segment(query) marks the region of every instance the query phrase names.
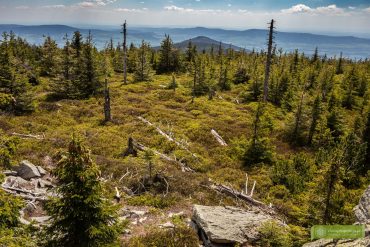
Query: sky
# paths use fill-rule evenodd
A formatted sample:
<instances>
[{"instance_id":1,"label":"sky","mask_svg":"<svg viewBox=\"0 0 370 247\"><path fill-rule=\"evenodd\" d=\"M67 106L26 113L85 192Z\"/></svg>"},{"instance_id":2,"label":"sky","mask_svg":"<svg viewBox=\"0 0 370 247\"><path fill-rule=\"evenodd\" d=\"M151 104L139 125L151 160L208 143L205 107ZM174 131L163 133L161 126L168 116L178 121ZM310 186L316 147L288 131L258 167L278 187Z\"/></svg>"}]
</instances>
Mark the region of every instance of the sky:
<instances>
[{"instance_id":1,"label":"sky","mask_svg":"<svg viewBox=\"0 0 370 247\"><path fill-rule=\"evenodd\" d=\"M26 25L45 24L64 24L78 26L118 26L125 20L132 26L188 27L202 26L235 29L266 28L268 21L274 18L278 29L282 31L300 31L304 32L361 34L370 35L370 0L0 0L0 24L22 24Z\"/></svg>"}]
</instances>

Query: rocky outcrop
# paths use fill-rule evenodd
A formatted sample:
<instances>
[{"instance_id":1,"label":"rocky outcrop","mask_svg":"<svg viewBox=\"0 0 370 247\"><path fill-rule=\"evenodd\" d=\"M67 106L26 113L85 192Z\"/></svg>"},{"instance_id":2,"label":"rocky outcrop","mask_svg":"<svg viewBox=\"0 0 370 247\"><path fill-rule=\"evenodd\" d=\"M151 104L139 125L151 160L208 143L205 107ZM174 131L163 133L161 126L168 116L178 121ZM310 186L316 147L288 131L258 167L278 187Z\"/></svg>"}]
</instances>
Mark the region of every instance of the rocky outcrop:
<instances>
[{"instance_id":1,"label":"rocky outcrop","mask_svg":"<svg viewBox=\"0 0 370 247\"><path fill-rule=\"evenodd\" d=\"M359 204L354 208L354 212L357 219L357 222L361 224L370 224L370 186L368 186L361 198Z\"/></svg>"},{"instance_id":2,"label":"rocky outcrop","mask_svg":"<svg viewBox=\"0 0 370 247\"><path fill-rule=\"evenodd\" d=\"M24 179L29 179L37 177L41 177L41 175L37 166L34 165L30 162L26 160L23 160L16 168L15 170L17 171L17 175Z\"/></svg>"},{"instance_id":3,"label":"rocky outcrop","mask_svg":"<svg viewBox=\"0 0 370 247\"><path fill-rule=\"evenodd\" d=\"M206 246L232 246L237 243L241 244L249 242L253 242L258 239L258 229L261 224L267 221L276 220L271 216L261 211L247 211L243 209L234 207L208 206L194 205L192 221L196 227L203 241ZM277 221L282 224L278 219Z\"/></svg>"},{"instance_id":4,"label":"rocky outcrop","mask_svg":"<svg viewBox=\"0 0 370 247\"><path fill-rule=\"evenodd\" d=\"M360 200L358 205L354 209L354 213L357 219L356 224L366 224L366 231L365 238L360 239L348 240L342 240L322 239L303 245L303 247L360 247L366 247L370 246L370 185L363 194Z\"/></svg>"}]
</instances>

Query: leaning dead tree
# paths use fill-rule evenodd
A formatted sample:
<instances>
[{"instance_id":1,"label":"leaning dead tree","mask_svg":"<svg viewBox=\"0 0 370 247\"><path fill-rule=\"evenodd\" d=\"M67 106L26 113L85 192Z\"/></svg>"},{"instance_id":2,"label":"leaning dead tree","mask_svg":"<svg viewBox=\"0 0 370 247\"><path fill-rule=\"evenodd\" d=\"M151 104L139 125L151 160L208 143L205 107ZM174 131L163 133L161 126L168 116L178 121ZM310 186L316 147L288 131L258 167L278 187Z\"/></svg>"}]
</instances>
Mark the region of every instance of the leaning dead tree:
<instances>
[{"instance_id":1,"label":"leaning dead tree","mask_svg":"<svg viewBox=\"0 0 370 247\"><path fill-rule=\"evenodd\" d=\"M108 85L108 83L107 79L105 79L105 83L104 98L104 106L105 122L111 121L111 114L110 97L110 93Z\"/></svg>"},{"instance_id":2,"label":"leaning dead tree","mask_svg":"<svg viewBox=\"0 0 370 247\"><path fill-rule=\"evenodd\" d=\"M272 56L273 43L274 35L274 22L276 22L272 19L270 23L269 32L268 43L268 47L267 56L265 72L264 89L263 101L266 102L268 99L268 85L269 81L271 64Z\"/></svg>"},{"instance_id":3,"label":"leaning dead tree","mask_svg":"<svg viewBox=\"0 0 370 247\"><path fill-rule=\"evenodd\" d=\"M126 19L123 25L122 25L123 43L123 66L124 80L124 84L127 84L127 26Z\"/></svg>"}]
</instances>

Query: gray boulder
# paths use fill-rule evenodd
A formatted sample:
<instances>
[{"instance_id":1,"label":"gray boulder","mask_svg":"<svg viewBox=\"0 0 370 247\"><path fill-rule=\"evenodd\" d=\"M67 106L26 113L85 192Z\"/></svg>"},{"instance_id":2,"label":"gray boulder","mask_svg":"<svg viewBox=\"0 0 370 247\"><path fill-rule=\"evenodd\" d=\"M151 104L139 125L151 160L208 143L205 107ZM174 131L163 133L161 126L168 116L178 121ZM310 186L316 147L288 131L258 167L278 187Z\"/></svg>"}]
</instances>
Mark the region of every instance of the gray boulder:
<instances>
[{"instance_id":1,"label":"gray boulder","mask_svg":"<svg viewBox=\"0 0 370 247\"><path fill-rule=\"evenodd\" d=\"M37 177L41 177L41 175L37 167L30 162L26 160L23 160L16 169L18 176L22 177L24 179L29 179Z\"/></svg>"},{"instance_id":2,"label":"gray boulder","mask_svg":"<svg viewBox=\"0 0 370 247\"><path fill-rule=\"evenodd\" d=\"M202 239L208 241L205 246L223 246L237 243L241 244L249 242L253 242L258 239L258 229L261 225L263 223L267 221L274 220L283 225L280 221L275 219L271 216L260 211L247 211L243 209L234 207L208 206L194 205L192 220L199 230L200 230Z\"/></svg>"},{"instance_id":3,"label":"gray boulder","mask_svg":"<svg viewBox=\"0 0 370 247\"><path fill-rule=\"evenodd\" d=\"M368 186L361 198L359 204L354 208L354 212L357 219L358 223L365 224L370 224L370 186Z\"/></svg>"}]
</instances>

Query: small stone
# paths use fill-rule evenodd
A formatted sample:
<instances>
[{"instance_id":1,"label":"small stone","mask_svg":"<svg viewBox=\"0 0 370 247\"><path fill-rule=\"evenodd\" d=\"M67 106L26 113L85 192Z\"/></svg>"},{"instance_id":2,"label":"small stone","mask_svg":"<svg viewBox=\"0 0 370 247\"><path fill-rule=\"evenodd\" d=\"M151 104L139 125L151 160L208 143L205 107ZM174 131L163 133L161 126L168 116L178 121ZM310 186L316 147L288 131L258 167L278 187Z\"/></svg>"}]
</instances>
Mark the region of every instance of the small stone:
<instances>
[{"instance_id":1,"label":"small stone","mask_svg":"<svg viewBox=\"0 0 370 247\"><path fill-rule=\"evenodd\" d=\"M168 217L170 218L174 217L178 217L182 218L184 216L184 212L182 210L181 212L175 213L169 213Z\"/></svg>"},{"instance_id":2,"label":"small stone","mask_svg":"<svg viewBox=\"0 0 370 247\"><path fill-rule=\"evenodd\" d=\"M142 223L148 219L148 217L143 217L145 218L140 218L139 221L139 223Z\"/></svg>"},{"instance_id":3,"label":"small stone","mask_svg":"<svg viewBox=\"0 0 370 247\"><path fill-rule=\"evenodd\" d=\"M170 229L175 227L175 225L174 224L170 222L167 222L158 226L161 228L163 228Z\"/></svg>"}]
</instances>

